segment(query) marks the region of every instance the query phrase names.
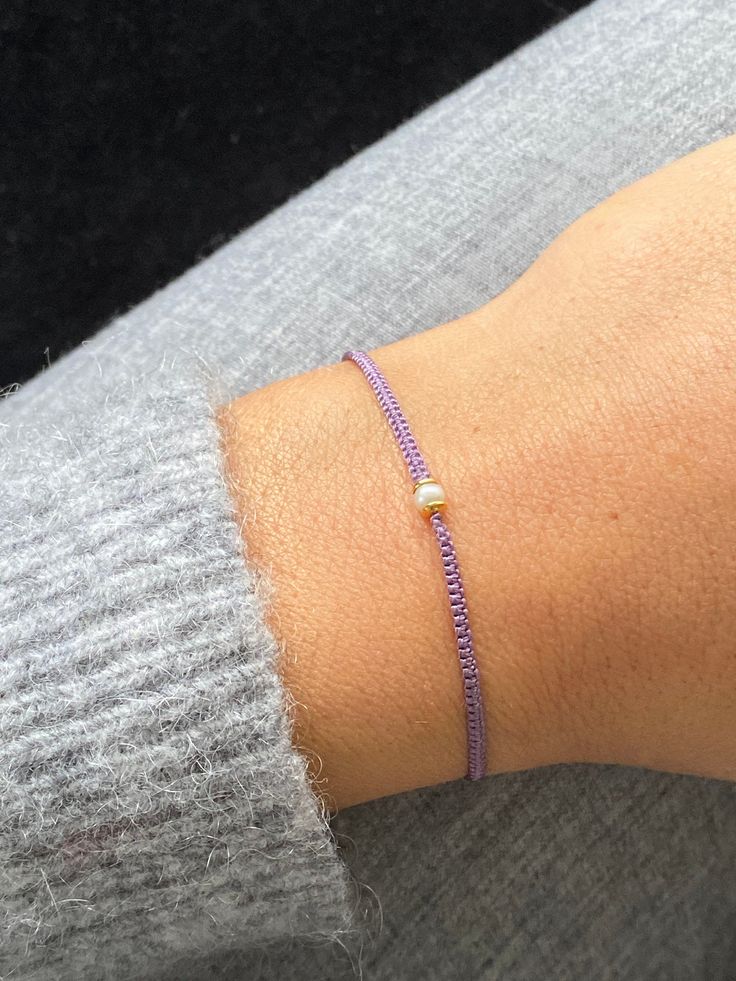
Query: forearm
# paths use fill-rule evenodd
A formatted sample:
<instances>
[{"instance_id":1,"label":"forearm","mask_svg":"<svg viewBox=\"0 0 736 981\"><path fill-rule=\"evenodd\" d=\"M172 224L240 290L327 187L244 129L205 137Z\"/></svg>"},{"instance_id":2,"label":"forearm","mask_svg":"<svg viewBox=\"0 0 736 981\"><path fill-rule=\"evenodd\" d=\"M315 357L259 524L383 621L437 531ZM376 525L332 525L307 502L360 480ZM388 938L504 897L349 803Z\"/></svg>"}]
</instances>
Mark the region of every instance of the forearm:
<instances>
[{"instance_id":1,"label":"forearm","mask_svg":"<svg viewBox=\"0 0 736 981\"><path fill-rule=\"evenodd\" d=\"M450 502L447 514L461 559L488 714L488 758L493 772L572 760L613 761L732 776L733 700L723 686L736 622L732 423L736 401L727 368L732 351L706 303L673 329L671 311L658 294L599 282L593 261L585 285L570 271L564 239L511 290L471 316L381 349L374 355L389 379ZM230 406L227 444L248 553L273 581L272 624L284 647L281 673L295 700L296 738L314 760L321 790L338 805L459 777L466 771L463 702L443 581L433 537L414 509L400 454L369 389L353 365L337 364L250 394ZM610 243L622 204L588 217L576 234ZM688 269L673 267L660 277L665 293L701 260L691 259ZM600 263L620 278L624 267L604 251Z\"/></svg>"}]
</instances>

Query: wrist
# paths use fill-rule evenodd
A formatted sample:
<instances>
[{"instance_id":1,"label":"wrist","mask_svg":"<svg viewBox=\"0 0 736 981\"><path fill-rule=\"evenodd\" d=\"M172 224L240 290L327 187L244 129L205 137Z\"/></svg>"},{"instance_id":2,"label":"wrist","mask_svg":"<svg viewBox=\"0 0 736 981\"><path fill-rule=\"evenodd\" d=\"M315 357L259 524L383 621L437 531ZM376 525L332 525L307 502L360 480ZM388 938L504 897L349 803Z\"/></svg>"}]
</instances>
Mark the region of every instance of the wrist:
<instances>
[{"instance_id":1,"label":"wrist","mask_svg":"<svg viewBox=\"0 0 736 981\"><path fill-rule=\"evenodd\" d=\"M400 452L366 382L353 365L337 364L260 389L230 404L226 429L229 463L249 560L265 571L274 588L269 619L282 648L280 671L294 702L295 739L310 759L315 782L328 801L341 806L390 793L462 777L467 767L464 703L445 586L434 536L412 504L411 487ZM569 729L552 722L549 667L540 672L537 653L527 643L537 595L532 566L514 545L524 493L518 446L511 443L492 401L495 382L507 361L485 336L479 360L481 323L469 318L404 340L375 352L411 423L429 464L448 494L447 515L462 567L488 717L489 769L495 772L543 764L568 754Z\"/></svg>"}]
</instances>

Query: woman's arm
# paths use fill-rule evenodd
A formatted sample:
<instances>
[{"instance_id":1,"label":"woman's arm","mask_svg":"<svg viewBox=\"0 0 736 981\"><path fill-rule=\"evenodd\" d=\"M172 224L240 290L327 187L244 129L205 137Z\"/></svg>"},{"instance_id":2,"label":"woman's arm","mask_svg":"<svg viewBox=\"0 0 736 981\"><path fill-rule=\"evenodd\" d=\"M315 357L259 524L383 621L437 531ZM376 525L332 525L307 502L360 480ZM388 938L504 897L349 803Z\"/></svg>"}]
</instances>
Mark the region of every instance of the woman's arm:
<instances>
[{"instance_id":1,"label":"woman's arm","mask_svg":"<svg viewBox=\"0 0 736 981\"><path fill-rule=\"evenodd\" d=\"M736 417L734 289L736 206L736 139L704 149L625 190L576 222L512 288L473 315L375 351L450 502L447 512L463 569L488 715L488 763L494 772L568 761L608 761L732 778L736 773L736 647ZM296 739L309 757L316 785L333 807L456 778L466 770L463 704L444 587L434 539L413 506L400 454L370 391L354 365L336 364L246 395L222 413L229 467L249 555L275 585L269 618L283 648L280 671L295 700Z\"/></svg>"}]
</instances>

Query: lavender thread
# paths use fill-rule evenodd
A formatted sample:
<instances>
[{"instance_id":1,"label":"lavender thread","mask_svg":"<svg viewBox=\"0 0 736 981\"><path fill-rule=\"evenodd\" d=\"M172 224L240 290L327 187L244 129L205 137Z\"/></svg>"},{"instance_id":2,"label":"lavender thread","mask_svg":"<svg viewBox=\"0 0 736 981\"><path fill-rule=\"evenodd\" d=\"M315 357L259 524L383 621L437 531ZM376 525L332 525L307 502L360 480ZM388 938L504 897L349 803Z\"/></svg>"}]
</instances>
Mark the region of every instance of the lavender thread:
<instances>
[{"instance_id":1,"label":"lavender thread","mask_svg":"<svg viewBox=\"0 0 736 981\"><path fill-rule=\"evenodd\" d=\"M467 779L476 780L486 776L486 746L484 713L479 670L474 648L460 566L451 534L440 513L436 510L429 518L439 545L448 592L456 640L457 652L461 668L467 721L468 753ZM348 351L343 356L342 361L351 360L359 367L372 389L395 436L414 483L432 476L397 399L384 375L369 355L360 351Z\"/></svg>"}]
</instances>

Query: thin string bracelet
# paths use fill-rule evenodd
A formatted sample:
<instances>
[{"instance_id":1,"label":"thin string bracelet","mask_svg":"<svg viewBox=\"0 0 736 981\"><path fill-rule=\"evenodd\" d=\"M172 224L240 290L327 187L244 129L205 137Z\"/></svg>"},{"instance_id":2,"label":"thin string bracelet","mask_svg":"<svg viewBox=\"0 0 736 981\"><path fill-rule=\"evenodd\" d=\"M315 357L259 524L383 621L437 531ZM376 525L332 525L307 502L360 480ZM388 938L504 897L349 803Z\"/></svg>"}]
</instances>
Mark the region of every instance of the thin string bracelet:
<instances>
[{"instance_id":1,"label":"thin string bracelet","mask_svg":"<svg viewBox=\"0 0 736 981\"><path fill-rule=\"evenodd\" d=\"M343 356L342 361L351 360L359 367L371 387L400 447L413 483L413 496L416 507L431 523L440 549L456 639L457 653L461 668L467 721L468 762L467 779L476 780L486 776L486 750L484 713L479 670L475 652L459 562L450 532L440 512L446 505L444 490L439 482L432 477L396 397L383 373L369 355L360 351L348 351Z\"/></svg>"}]
</instances>

